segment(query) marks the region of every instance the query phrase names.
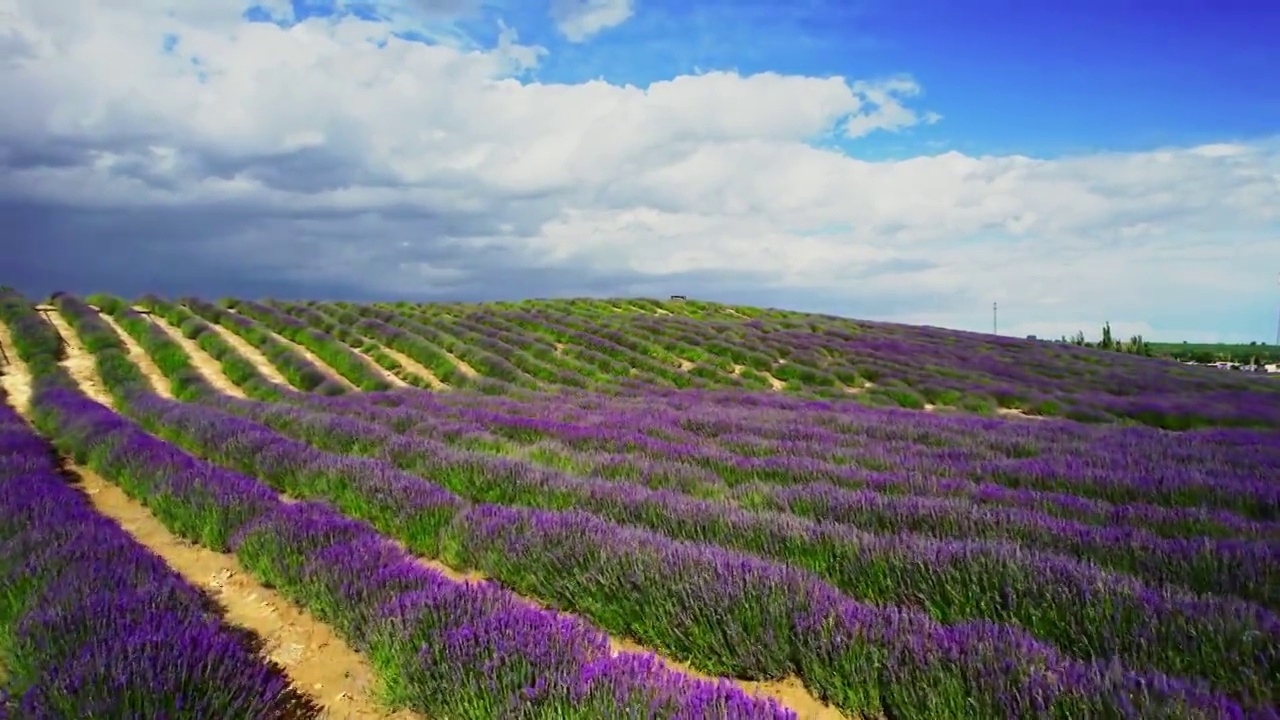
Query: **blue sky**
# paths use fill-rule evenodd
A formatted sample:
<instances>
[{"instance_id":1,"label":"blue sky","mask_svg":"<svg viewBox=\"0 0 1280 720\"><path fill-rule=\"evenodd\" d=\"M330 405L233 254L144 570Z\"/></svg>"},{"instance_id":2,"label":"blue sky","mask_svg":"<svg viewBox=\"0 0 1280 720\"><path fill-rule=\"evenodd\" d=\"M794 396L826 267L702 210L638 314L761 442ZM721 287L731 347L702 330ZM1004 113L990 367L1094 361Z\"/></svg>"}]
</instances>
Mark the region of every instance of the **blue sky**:
<instances>
[{"instance_id":1,"label":"blue sky","mask_svg":"<svg viewBox=\"0 0 1280 720\"><path fill-rule=\"evenodd\" d=\"M923 100L947 121L899 134L837 144L846 152L871 159L898 158L953 149L970 154L1021 154L1046 158L1085 153L1138 150L1270 136L1280 122L1280 11L1261 1L1057 0L1012 3L1007 0L814 0L773 2L757 0L634 0L631 18L582 42L569 42L559 33L541 2L489 2L472 14L424 23L460 33L482 48L497 42L499 20L518 29L521 42L544 46L550 53L528 79L551 83L579 83L594 79L639 86L699 71L726 70L824 76L877 77L907 73L926 88ZM376 4L339 9L333 0L291 0L296 19L348 13L375 18ZM270 17L256 8L247 14L264 20Z\"/></svg>"},{"instance_id":2,"label":"blue sky","mask_svg":"<svg viewBox=\"0 0 1280 720\"><path fill-rule=\"evenodd\" d=\"M0 209L32 239L11 252L23 289L436 299L573 295L679 294L978 330L989 328L990 302L999 300L1007 332L1055 336L1102 325L1162 339L1273 339L1280 286L1280 14L1263 2L1156 2L834 1L508 0L258 0L238 8L157 0L108 7L16 0L16 41L0 49L24 60L0 71L0 88L23 112L0 127ZM83 261L106 243L112 260Z\"/></svg>"},{"instance_id":3,"label":"blue sky","mask_svg":"<svg viewBox=\"0 0 1280 720\"><path fill-rule=\"evenodd\" d=\"M953 149L973 154L1022 154L1045 157L1105 151L1124 151L1269 136L1280 124L1280 10L1260 1L1056 0L1011 3L1006 0L730 1L635 0L632 18L581 43L568 42L558 32L540 2L486 3L480 13L450 23L483 46L496 42L498 18L519 30L521 41L546 47L550 55L530 77L539 81L571 84L596 79L639 86L702 70L729 70L822 76L875 77L907 73L925 87L927 105L946 117L945 123L845 146L849 152L878 158ZM293 1L298 18L333 15L334 3Z\"/></svg>"}]
</instances>

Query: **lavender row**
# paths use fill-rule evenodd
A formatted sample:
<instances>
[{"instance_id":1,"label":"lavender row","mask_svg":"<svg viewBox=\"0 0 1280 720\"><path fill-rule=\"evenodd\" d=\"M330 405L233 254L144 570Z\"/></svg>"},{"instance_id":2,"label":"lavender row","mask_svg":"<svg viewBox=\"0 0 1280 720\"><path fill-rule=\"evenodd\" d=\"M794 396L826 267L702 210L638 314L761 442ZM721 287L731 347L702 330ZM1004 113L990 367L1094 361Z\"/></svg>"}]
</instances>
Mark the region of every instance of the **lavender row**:
<instances>
[{"instance_id":1,"label":"lavender row","mask_svg":"<svg viewBox=\"0 0 1280 720\"><path fill-rule=\"evenodd\" d=\"M244 457L250 456L255 457L260 455L255 452L251 452L254 450L259 450L259 448L253 448L247 447L242 450L251 450L251 451L246 454L241 454L241 452L236 452L235 456ZM230 447L227 442L223 441L225 442L219 444L220 447Z\"/></svg>"},{"instance_id":2,"label":"lavender row","mask_svg":"<svg viewBox=\"0 0 1280 720\"><path fill-rule=\"evenodd\" d=\"M60 471L51 445L33 433L8 407L0 403L0 587L0 655L6 663L0 679L0 714L15 717L143 717L202 718L220 716L290 718L318 718L320 709L291 686L280 667L264 658L260 639L223 623L213 602L113 522L96 512ZM22 344L19 353L49 352L49 346Z\"/></svg>"},{"instance_id":3,"label":"lavender row","mask_svg":"<svg viewBox=\"0 0 1280 720\"><path fill-rule=\"evenodd\" d=\"M1112 422L1122 419L1178 430L1207 425L1249 425L1274 429L1280 427L1277 390L1202 369L1189 369L1173 363L1058 344L817 316L775 316L764 314L750 320L722 314L718 320L627 315L627 333L653 338L666 347L680 344L705 347L715 343L757 350L773 359L773 369L792 385L809 393L824 393L840 382L857 384L870 379L877 386L852 398L857 401L921 407L925 402L951 404L988 413L1000 405L1091 422ZM554 315L574 314L595 328L616 326L615 313L600 319L569 304L555 305ZM489 315L507 318L522 311L493 307L464 311L463 316ZM720 348L718 358L741 362L741 358Z\"/></svg>"},{"instance_id":4,"label":"lavender row","mask_svg":"<svg viewBox=\"0 0 1280 720\"><path fill-rule=\"evenodd\" d=\"M820 481L837 483L862 469L909 469L912 464L920 471L1035 490L1066 493L1117 503L1154 503L1175 507L1206 507L1238 512L1260 520L1280 520L1280 488L1267 479L1280 469L1280 453L1265 445L1223 446L1190 435L1181 442L1198 450L1199 458L1156 433L1106 430L1065 442L1052 436L1054 430L1069 436L1071 427L1022 428L1030 424L947 417L920 418L901 411L847 410L839 415L847 445L819 447L814 454L851 456L860 468L817 457L802 457L772 449L763 457L738 454L724 448L708 447L702 436L679 442L656 438L647 431L693 427L698 435L715 437L744 431L734 426L735 415L700 405L693 396L681 414L670 418L653 402L612 403L588 423L570 423L543 417L520 417L478 408L453 412L461 419L471 419L493 431L519 432L522 439L553 438L577 449L603 449L686 460L719 471L729 483ZM418 407L439 413L449 400L406 395L390 403L418 403ZM1010 441L998 449L989 441L977 440L980 421ZM789 450L804 450L804 444L791 444ZM896 434L906 442L887 443ZM792 422L813 422L797 415Z\"/></svg>"},{"instance_id":5,"label":"lavender row","mask_svg":"<svg viewBox=\"0 0 1280 720\"><path fill-rule=\"evenodd\" d=\"M163 522L183 537L215 549L230 548L251 573L315 614L372 659L389 693L389 702L434 716L487 717L530 714L568 718L625 717L644 709L649 717L714 718L795 718L771 700L750 698L728 681L699 681L667 669L652 655L612 655L605 634L559 614L531 607L493 584L459 584L421 565L366 524L343 517L324 504L284 504L255 480L216 468L146 434L121 416L67 389L53 386L37 390L38 422L65 450L85 459L149 505Z\"/></svg>"},{"instance_id":6,"label":"lavender row","mask_svg":"<svg viewBox=\"0 0 1280 720\"><path fill-rule=\"evenodd\" d=\"M420 363L434 374L442 382L456 388L467 385L467 376L435 345L418 336L374 318L365 317L351 327L356 331L380 341Z\"/></svg>"},{"instance_id":7,"label":"lavender row","mask_svg":"<svg viewBox=\"0 0 1280 720\"><path fill-rule=\"evenodd\" d=\"M107 295L90 296L87 300L115 319L118 325L140 345L161 372L170 382L170 390L175 398L189 400L213 390L196 369L187 354L159 327L119 298ZM86 326L80 321L90 337L105 333L106 326L93 324ZM116 339L116 343L107 345L117 352L125 352L125 346ZM84 313L77 313L77 317L83 317ZM78 302L73 299L65 302Z\"/></svg>"},{"instance_id":8,"label":"lavender row","mask_svg":"<svg viewBox=\"0 0 1280 720\"><path fill-rule=\"evenodd\" d=\"M985 617L1018 624L1082 657L1108 658L1117 655L1139 666L1204 677L1242 697L1267 699L1276 691L1270 678L1279 661L1273 647L1280 647L1280 621L1259 607L1232 600L1184 596L1167 589L1147 588L1126 577L1109 574L1065 558L1034 555L1008 543L932 542L924 538L871 536L845 528L769 513L747 513L730 506L601 481L592 482L532 471L521 463L495 461L455 452L439 445L397 437L380 428L339 417L313 416L298 410L225 399L219 405L268 423L317 447L374 454L441 483L470 499L549 508L582 507L619 522L647 527L670 536L736 548L812 570L855 597L883 604L917 605L948 623ZM261 446L275 435L249 423L218 418L216 413L155 400L147 412L159 429L180 428L181 439L222 462L265 473L271 470L257 465ZM1187 640L1212 636L1216 644L1197 653L1186 653Z\"/></svg>"},{"instance_id":9,"label":"lavender row","mask_svg":"<svg viewBox=\"0 0 1280 720\"><path fill-rule=\"evenodd\" d=\"M674 653L703 655L727 670L730 666L765 676L793 673L819 689L823 696L855 716L942 718L1119 717L1274 716L1271 707L1248 713L1194 685L1159 675L1132 675L1108 663L1080 663L1012 628L984 621L942 626L913 611L854 603L804 571L703 545L676 542L652 533L621 529L583 512L550 512L482 505L468 511L451 529L456 541L447 545L456 557L503 578L505 582L584 613L612 606L612 622L645 641ZM626 607L617 607L617 597L627 597Z\"/></svg>"},{"instance_id":10,"label":"lavender row","mask_svg":"<svg viewBox=\"0 0 1280 720\"><path fill-rule=\"evenodd\" d=\"M290 348L252 319L225 310L219 307L195 298L183 298L180 302L196 315L210 322L218 324L241 337L264 354L293 386L300 390L325 395L340 395L346 392L346 388L333 380L307 359Z\"/></svg>"},{"instance_id":11,"label":"lavender row","mask_svg":"<svg viewBox=\"0 0 1280 720\"><path fill-rule=\"evenodd\" d=\"M457 339L432 327L405 319L394 313L377 308L362 308L359 313L380 323L365 326L375 332L382 333L384 337L401 338L406 336L384 329L389 327L407 334L414 339L397 347L434 370L443 361L453 363L443 352L449 352L491 377L466 378L467 387L488 394L500 394L513 386L535 387L536 383L528 375L497 355L461 342ZM437 363L424 362L424 357Z\"/></svg>"},{"instance_id":12,"label":"lavender row","mask_svg":"<svg viewBox=\"0 0 1280 720\"><path fill-rule=\"evenodd\" d=\"M882 496L876 493L850 492L826 486L796 488L794 492L768 486L746 486L733 493L733 498L743 506L783 508L789 502L814 517L854 523L866 529L886 531L907 530L940 537L999 537L1007 534L1021 542L1060 552L1081 553L1100 563L1159 582L1170 582L1195 589L1231 593L1269 604L1275 589L1275 543L1196 540L1165 540L1122 528L1109 529L1058 521L1049 516L1014 508L984 507L950 499ZM683 491L705 494L714 487L703 484L679 488ZM1126 515L1130 508L1118 507L1112 516L1119 520L1133 520ZM652 474L642 481L653 482ZM670 483L669 477L659 481Z\"/></svg>"},{"instance_id":13,"label":"lavender row","mask_svg":"<svg viewBox=\"0 0 1280 720\"><path fill-rule=\"evenodd\" d=\"M943 678L935 677L936 663L954 663L956 656L930 655L928 671L919 667L895 668L889 657L900 658L922 640L915 636L880 637L870 650L882 661L851 668L852 658L832 653L835 648L848 648L859 658L867 648L852 651L853 637L826 635L830 625L811 617L813 636L805 635L815 646L803 649L817 653L821 659L801 676L816 692L850 712L883 712L887 707L912 718L922 707L940 708L920 704L925 697L936 697L946 687L958 681L954 674ZM765 668L779 668L798 672L805 668L790 667L790 654L770 659L770 652L778 648L761 643L771 629L750 624L764 610L757 607L727 608L727 617L711 606L700 616L697 636L721 638L714 654L698 656L695 651L710 652L706 646L690 646L679 639L690 634L687 627L656 625L639 638L682 657L695 658L697 667L714 672L755 673L759 676L769 676ZM1078 696L1075 690L1057 683L1047 691L1065 708L1078 702L1101 703L1092 707L1110 707L1114 701L1108 693L1130 694L1138 683L1160 688L1155 694L1166 697L1144 706L1144 711L1159 706L1178 717L1182 711L1176 709L1185 700L1173 700L1164 694L1200 698L1186 702L1209 702L1217 711L1231 706L1229 702L1193 685L1150 674L1138 676L1123 672L1119 681L1123 688L1107 686L1107 663L1095 666L1061 659L1052 651L1007 628L978 624L986 629L963 641L975 643L1015 642L1036 658L1051 661L1048 672L1059 677L1089 676L1088 689ZM154 398L145 414L152 418L157 431L178 427L175 438L222 462L244 466L257 463L265 447L285 448L275 434L252 429L252 423L221 417L217 413ZM969 702L991 707L996 716L1026 717L992 703L1011 702L1023 709L1034 700L1022 693L1040 691L1020 687L1015 679L1003 676L990 678L991 686L981 685L983 669L967 666L960 671L965 681L948 697L953 702L957 691ZM602 596L592 595L590 606L572 606L613 630L632 633L636 629L627 618L651 613L651 608L634 608L628 594L613 590ZM512 563L536 564L545 581L580 590L597 582L598 575L580 568L558 568L553 562L536 560L541 555L535 554L513 559ZM484 535L490 530L473 528L485 514L464 510L445 531L445 556L459 559L477 534ZM602 563L627 565L631 561L608 541L586 547L587 554ZM503 583L523 583L523 576L506 566L481 565ZM275 459L268 462L280 476L296 475L280 449L272 453ZM652 587L652 595L667 597L668 602L679 600L679 587L668 593L656 577L650 580L638 579ZM937 627L923 615L900 611L886 611L896 617L901 613L926 627ZM703 552L722 555L727 558L740 557L713 547L699 546ZM809 575L804 575L815 585L805 592L815 592L814 587L831 588ZM942 718L961 712L962 704L946 708ZM845 598L846 607L864 608L858 612L876 612ZM1012 696L1003 701L992 695L997 687ZM737 585L752 586L755 576L739 578ZM925 641L925 650L944 640L939 637ZM690 571L690 577L706 576L706 568ZM785 614L796 608L773 608L770 613ZM887 618L875 616L868 621L875 625L883 624ZM977 654L969 658L976 662L981 653L976 647L965 646ZM708 586L700 595L711 598L715 591ZM924 681L929 676L944 684L940 687ZM602 523L620 535L629 531ZM567 514L551 513L541 517L552 518ZM790 596L770 594L776 601ZM301 445L298 453L314 452ZM730 656L736 670L727 669ZM841 632L854 632L854 628L841 628ZM984 661L994 663L994 655ZM656 558L651 566L661 565ZM920 717L940 717L928 714Z\"/></svg>"},{"instance_id":14,"label":"lavender row","mask_svg":"<svg viewBox=\"0 0 1280 720\"><path fill-rule=\"evenodd\" d=\"M487 329L508 338L525 338L526 343L536 344L548 361L554 362L570 371L592 378L596 386L621 378L640 377L679 386L688 384L689 377L676 371L677 362L667 366L656 362L650 357L634 354L624 359L613 357L599 351L588 342L574 342L574 338L567 334L567 329L552 322L518 324L498 315L478 315L468 320L473 327Z\"/></svg>"},{"instance_id":15,"label":"lavender row","mask_svg":"<svg viewBox=\"0 0 1280 720\"><path fill-rule=\"evenodd\" d=\"M635 355L624 360L601 353L593 344L592 336L575 337L557 329L554 323L541 323L533 327L524 327L507 321L503 316L487 315L471 315L467 320L454 320L453 325L466 327L474 333L490 333L513 345L535 343L545 351L547 359L567 366L563 373L586 375L593 379L592 388L605 389L608 383L627 378L638 378L654 382L666 381L676 386L685 386L688 382L674 382L690 377L653 363L651 359ZM558 346L536 339L545 334L563 342ZM563 382L559 384L571 387L587 387L581 382ZM411 318L420 316L408 310L401 310L400 315Z\"/></svg>"},{"instance_id":16,"label":"lavender row","mask_svg":"<svg viewBox=\"0 0 1280 720\"><path fill-rule=\"evenodd\" d=\"M749 697L729 681L700 681L664 668L655 657L645 654L611 655L606 636L581 622L529 607L496 586L459 585L421 567L364 523L353 523L322 505L286 505L253 479L220 470L142 432L136 425L59 383L45 383L38 392L40 417L57 437L109 476L120 478L142 499L164 498L156 510L189 540L226 544L259 576L279 583L284 572L298 584L280 588L349 636L358 648L376 612L414 591L430 606L427 618L420 603L408 609L408 616L393 611L386 632L371 640L367 650L388 686L406 692L396 698L430 714L460 714L473 717L533 713L572 718L623 717L643 708L653 718L795 718L773 701ZM289 576L288 568L311 567L312 555L325 547L326 527L358 528L351 555L369 562L352 568L317 565L316 572ZM390 583L381 589L360 586L371 605L349 607L350 577L379 577ZM114 387L126 408L159 398L138 384ZM416 498L448 508L457 498L414 480ZM470 683L459 690L455 685L462 659L472 659ZM407 527L418 528L431 508L409 507ZM298 507L310 525L300 529L280 520ZM567 666L579 669L569 677L547 676L539 671ZM511 666L500 684L486 679L494 667ZM454 638L465 639L463 658L448 653ZM94 343L105 356L117 352L101 337ZM398 507L403 497L385 493L378 499ZM343 482L341 470L318 482ZM572 651L586 646L596 649L588 658ZM476 614L489 598L500 606ZM264 511L252 501L267 502L271 505ZM182 521L183 513L205 515ZM430 534L430 543L438 540L439 530ZM258 531L270 527L265 541ZM556 644L567 637L570 648Z\"/></svg>"},{"instance_id":17,"label":"lavender row","mask_svg":"<svg viewBox=\"0 0 1280 720\"><path fill-rule=\"evenodd\" d=\"M878 472L849 466L833 469L831 465L801 457L785 456L767 459L718 455L718 463L696 465L678 460L680 447L667 443L667 452L603 455L606 459L595 470L610 477L633 478L645 484L660 484L704 494L727 495L731 491L714 486L735 469L738 487L753 488L761 484L795 486L800 494L809 485L834 485L850 492L869 490L908 502L916 495L952 501L958 513L971 506L975 512L1031 510L1053 518L1126 528L1174 538L1210 537L1255 539L1273 542L1280 539L1280 523L1247 520L1231 513L1200 508L1169 508L1141 503L1113 504L1059 492L1046 492L924 472ZM414 392L329 399L298 397L291 401L313 409L375 422L396 431L476 447L498 426L510 427L505 437L516 437L516 428L529 427L535 430L548 422L541 420L494 419L490 403L460 413L454 404L461 401L458 397ZM875 413L863 422L884 432L918 432L895 413ZM618 435L611 427L627 423L606 418L588 418L574 434L589 441L593 432L607 437ZM636 444L651 447L659 441L649 438L623 446L634 451ZM532 431L519 439L530 443L542 435ZM751 498L750 489L732 491L738 497ZM696 405L686 412L686 417L698 415ZM568 457L564 452L551 454L560 461ZM544 445L532 449L550 453ZM563 416L563 410L546 413ZM1159 466L1151 467L1153 473L1162 471ZM597 447L587 441L581 447ZM651 414L662 415L656 407Z\"/></svg>"},{"instance_id":18,"label":"lavender row","mask_svg":"<svg viewBox=\"0 0 1280 720\"><path fill-rule=\"evenodd\" d=\"M1197 592L1221 594L1243 598L1273 609L1280 608L1280 543L1270 540L1191 538L1165 538L1134 528L1097 526L1064 520L1036 510L986 506L955 498L887 495L872 491L854 491L823 483L788 486L754 483L715 493L744 507L770 509L853 526L865 531L888 533L914 533L942 539L1012 541L1027 547L1085 558L1108 568L1129 573L1150 582L1181 586ZM415 413L390 419L383 415L383 430L429 438L444 437L432 415ZM682 490L710 496L713 489L694 474ZM376 409L365 413L342 413L343 417L376 417L384 411ZM670 473L657 482L678 485Z\"/></svg>"},{"instance_id":19,"label":"lavender row","mask_svg":"<svg viewBox=\"0 0 1280 720\"><path fill-rule=\"evenodd\" d=\"M185 337L193 342L217 362L225 377L251 397L262 400L274 400L289 393L290 389L277 385L264 376L248 359L244 357L207 322L180 305L166 301L156 296L145 296L139 302L157 315L165 319ZM178 354L186 355L184 349L169 338L165 338L170 342L160 352L173 352L175 348ZM129 331L131 326L127 324L123 328ZM157 338L153 343L163 345Z\"/></svg>"},{"instance_id":20,"label":"lavender row","mask_svg":"<svg viewBox=\"0 0 1280 720\"><path fill-rule=\"evenodd\" d=\"M390 355L379 345L356 331L351 326L360 319L356 316L351 323L345 323L310 306L268 301L266 305L275 309L284 311L292 317L302 321L312 328L319 329L363 354L406 385L432 390L433 383L415 373L409 371L395 358Z\"/></svg>"},{"instance_id":21,"label":"lavender row","mask_svg":"<svg viewBox=\"0 0 1280 720\"><path fill-rule=\"evenodd\" d=\"M331 368L358 388L365 391L377 391L390 389L391 385L379 375L367 360L353 351L343 342L327 333L311 326L271 306L245 300L227 302L240 313L261 323L272 330L313 352Z\"/></svg>"}]
</instances>

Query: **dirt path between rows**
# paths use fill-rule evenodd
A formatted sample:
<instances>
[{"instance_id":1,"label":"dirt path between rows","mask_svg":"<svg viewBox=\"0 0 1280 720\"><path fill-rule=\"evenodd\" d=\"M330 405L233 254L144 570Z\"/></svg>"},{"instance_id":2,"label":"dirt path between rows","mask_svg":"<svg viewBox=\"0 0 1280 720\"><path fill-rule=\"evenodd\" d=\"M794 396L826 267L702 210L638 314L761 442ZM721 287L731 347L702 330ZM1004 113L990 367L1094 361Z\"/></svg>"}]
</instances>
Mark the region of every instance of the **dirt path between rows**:
<instances>
[{"instance_id":1,"label":"dirt path between rows","mask_svg":"<svg viewBox=\"0 0 1280 720\"><path fill-rule=\"evenodd\" d=\"M276 340L311 362L325 376L341 385L348 390L359 390L354 384L340 374L306 347L289 339L263 323L259 322L259 327L265 332L269 334Z\"/></svg>"},{"instance_id":2,"label":"dirt path between rows","mask_svg":"<svg viewBox=\"0 0 1280 720\"><path fill-rule=\"evenodd\" d=\"M247 397L245 393L227 377L222 368L221 363L211 356L193 340L183 335L179 328L174 327L165 318L153 314L150 320L186 353L193 367L218 391L229 396L240 398Z\"/></svg>"},{"instance_id":3,"label":"dirt path between rows","mask_svg":"<svg viewBox=\"0 0 1280 720\"><path fill-rule=\"evenodd\" d=\"M474 379L479 376L479 372L466 362L448 351L441 347L437 346L441 353L455 365L464 376Z\"/></svg>"},{"instance_id":4,"label":"dirt path between rows","mask_svg":"<svg viewBox=\"0 0 1280 720\"><path fill-rule=\"evenodd\" d=\"M374 708L368 714L354 713L356 702L372 703L369 693L373 676L366 662L324 626L276 594L262 587L241 570L235 558L192 546L172 536L147 510L116 488L90 472L80 469L93 498L100 496L109 506L99 510L114 518L192 582L210 584L228 609L228 620L256 631L267 640L273 659L285 666L296 685L329 707L342 702L343 717L387 717ZM814 698L797 678L772 681L733 681L750 693L774 698L796 712L800 720L843 720L844 714ZM483 573L458 571L438 561L418 557L419 562L458 582L477 582L485 580ZM652 652L631 640L610 637L612 652ZM716 679L672 658L661 658L674 670L703 679ZM340 674L330 666L343 666L343 651L350 656L346 664L356 663L356 671L346 670ZM524 603L546 609L539 601L512 593ZM76 341L67 340L76 352L86 354ZM324 649L326 658L321 663L318 651ZM337 687L337 692L323 693L318 691ZM348 686L336 685L343 680Z\"/></svg>"},{"instance_id":5,"label":"dirt path between rows","mask_svg":"<svg viewBox=\"0 0 1280 720\"><path fill-rule=\"evenodd\" d=\"M95 358L82 348L78 340L78 336L61 314L56 310L43 313L46 318L50 320L64 342L66 357L61 364L84 393L92 399L109 407L113 406L112 398L103 385L97 371Z\"/></svg>"},{"instance_id":6,"label":"dirt path between rows","mask_svg":"<svg viewBox=\"0 0 1280 720\"><path fill-rule=\"evenodd\" d=\"M767 371L757 371L755 372L766 380L773 391L779 391L783 390L785 386L785 382L777 378ZM746 369L746 366L734 363L733 370L734 375L741 376Z\"/></svg>"},{"instance_id":7,"label":"dirt path between rows","mask_svg":"<svg viewBox=\"0 0 1280 720\"><path fill-rule=\"evenodd\" d=\"M0 369L0 385L3 389L10 405L24 418L29 418L30 402L32 393L31 378L24 361L19 358L7 325L0 320L0 345L9 361Z\"/></svg>"},{"instance_id":8,"label":"dirt path between rows","mask_svg":"<svg viewBox=\"0 0 1280 720\"><path fill-rule=\"evenodd\" d=\"M435 390L443 390L450 389L448 385L442 381L428 368L412 358L382 343L380 348L409 371L421 377Z\"/></svg>"},{"instance_id":9,"label":"dirt path between rows","mask_svg":"<svg viewBox=\"0 0 1280 720\"><path fill-rule=\"evenodd\" d=\"M392 372L381 365L374 359L362 351L348 344L347 346L350 350L361 358L383 379L394 387L399 388L404 388L411 387L409 383L397 376ZM385 353L388 349L380 345L378 345ZM389 351L387 354L392 355Z\"/></svg>"},{"instance_id":10,"label":"dirt path between rows","mask_svg":"<svg viewBox=\"0 0 1280 720\"><path fill-rule=\"evenodd\" d=\"M458 369L461 374L469 379L473 379L481 375L470 364L450 352L443 346L431 341L426 338L411 331L405 330L437 349L441 353ZM433 317L417 313L405 315L396 310L392 310L402 319L414 322L439 332L443 335L449 334L437 327L432 328L429 324ZM453 319L450 315L443 313L442 317Z\"/></svg>"},{"instance_id":11,"label":"dirt path between rows","mask_svg":"<svg viewBox=\"0 0 1280 720\"><path fill-rule=\"evenodd\" d=\"M259 373L270 381L288 388L292 386L279 370L263 352L249 343L233 331L217 323L206 321L210 328L257 369Z\"/></svg>"},{"instance_id":12,"label":"dirt path between rows","mask_svg":"<svg viewBox=\"0 0 1280 720\"><path fill-rule=\"evenodd\" d=\"M797 677L789 677L781 680L761 681L731 680L737 685L750 694L763 697L771 697L797 713L798 720L846 720L845 715L835 708L825 704L815 698ZM455 582L472 583L484 582L489 579L479 571L461 572L439 561L417 557L419 564L436 571ZM651 649L628 639L620 639L609 635L610 649L614 655L624 652L654 654ZM720 678L699 672L685 663L659 655L663 663L673 670L692 677L712 681ZM520 603L546 611L553 611L564 617L575 617L571 613L559 612L535 599L512 592L508 590ZM397 542L398 546L404 549L403 545Z\"/></svg>"},{"instance_id":13,"label":"dirt path between rows","mask_svg":"<svg viewBox=\"0 0 1280 720\"><path fill-rule=\"evenodd\" d=\"M170 382L143 347L111 316L105 312L100 312L99 316L114 330L126 348L128 357L141 372L156 393L168 399L173 399Z\"/></svg>"},{"instance_id":14,"label":"dirt path between rows","mask_svg":"<svg viewBox=\"0 0 1280 720\"><path fill-rule=\"evenodd\" d=\"M154 552L191 584L205 589L224 607L226 621L254 632L265 641L268 656L283 666L292 684L322 706L328 717L357 719L390 718L407 720L420 717L406 711L390 713L373 699L376 679L369 664L331 630L273 590L266 589L243 570L235 557L196 546L173 535L145 506L126 495L122 490L85 467L68 464L95 510L115 521L140 543ZM0 340L11 361L0 378L13 406L29 421L30 373L24 362L16 357L8 328L0 322ZM65 366L88 355L68 326L63 337L69 347Z\"/></svg>"}]
</instances>

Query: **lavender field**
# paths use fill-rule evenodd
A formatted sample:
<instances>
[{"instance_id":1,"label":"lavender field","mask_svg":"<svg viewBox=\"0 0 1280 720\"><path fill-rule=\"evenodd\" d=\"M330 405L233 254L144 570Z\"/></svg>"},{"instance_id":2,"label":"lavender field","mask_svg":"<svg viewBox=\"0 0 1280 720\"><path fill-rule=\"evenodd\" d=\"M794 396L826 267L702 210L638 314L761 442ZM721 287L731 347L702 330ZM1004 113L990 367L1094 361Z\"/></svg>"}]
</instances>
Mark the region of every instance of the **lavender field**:
<instances>
[{"instance_id":1,"label":"lavender field","mask_svg":"<svg viewBox=\"0 0 1280 720\"><path fill-rule=\"evenodd\" d=\"M214 706L226 717L957 719L1028 718L1280 718L1280 385L1263 379L1075 346L692 301L572 300L426 305L57 296L49 309L12 293L0 294L5 407L0 409L0 578L17 592L0 592L0 716L208 718ZM245 598L275 593L276 625L237 611L235 593L201 588L209 562L232 568ZM102 491L76 492L77 476L100 479ZM159 528L145 537L127 517L145 517Z\"/></svg>"}]
</instances>

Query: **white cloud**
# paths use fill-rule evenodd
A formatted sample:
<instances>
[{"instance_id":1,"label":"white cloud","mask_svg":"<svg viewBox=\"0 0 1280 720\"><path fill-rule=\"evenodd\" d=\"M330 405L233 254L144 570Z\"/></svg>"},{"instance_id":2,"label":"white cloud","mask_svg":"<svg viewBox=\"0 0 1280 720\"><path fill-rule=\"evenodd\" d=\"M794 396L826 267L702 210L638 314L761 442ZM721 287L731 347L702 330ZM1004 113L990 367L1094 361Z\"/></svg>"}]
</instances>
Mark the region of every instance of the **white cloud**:
<instances>
[{"instance_id":1,"label":"white cloud","mask_svg":"<svg viewBox=\"0 0 1280 720\"><path fill-rule=\"evenodd\" d=\"M896 78L876 83L861 81L854 83L853 89L875 107L867 111L856 114L847 120L844 127L845 134L851 138L862 137L876 130L886 130L895 131L921 123L934 124L943 119L941 114L934 112L927 112L922 115L904 106L901 100L919 95L921 91L920 86L909 78Z\"/></svg>"},{"instance_id":2,"label":"white cloud","mask_svg":"<svg viewBox=\"0 0 1280 720\"><path fill-rule=\"evenodd\" d=\"M633 0L551 0L550 14L558 29L569 41L577 43L582 42L603 30L621 25L633 15Z\"/></svg>"},{"instance_id":3,"label":"white cloud","mask_svg":"<svg viewBox=\"0 0 1280 720\"><path fill-rule=\"evenodd\" d=\"M389 23L312 19L289 28L241 22L238 4L100 1L72 6L26 0L0 0L0 14L11 29L0 43L0 130L0 199L116 209L217 207L257 222L223 239L232 256L394 293L460 278L449 265L477 252L528 267L651 277L699 272L831 303L895 299L881 317L984 329L992 299L1009 305L1010 328L1091 327L1110 317L1135 328L1173 303L1257 303L1257 288L1271 289L1280 259L1280 144L1235 143L1047 160L1017 156L971 157L955 152L873 163L807 144L836 130L852 138L937 121L937 115L908 108L921 90L909 77L858 80L718 72L678 77L643 89L595 81L576 85L536 84L519 79L546 54L505 28L497 48L475 49L423 45L392 37ZM462 0L431 5L441 14L469 12ZM433 227L432 259L424 259L426 223ZM160 51L166 32L180 39L170 55Z\"/></svg>"}]
</instances>

